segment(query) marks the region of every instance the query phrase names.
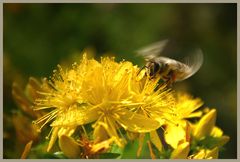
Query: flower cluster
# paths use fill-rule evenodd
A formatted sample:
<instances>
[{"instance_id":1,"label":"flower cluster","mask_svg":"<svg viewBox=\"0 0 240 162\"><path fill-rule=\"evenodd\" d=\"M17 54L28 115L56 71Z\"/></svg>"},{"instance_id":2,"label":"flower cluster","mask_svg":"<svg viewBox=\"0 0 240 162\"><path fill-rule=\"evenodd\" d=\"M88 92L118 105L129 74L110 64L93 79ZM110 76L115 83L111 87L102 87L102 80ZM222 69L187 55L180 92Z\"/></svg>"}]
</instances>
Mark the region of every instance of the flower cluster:
<instances>
[{"instance_id":1,"label":"flower cluster","mask_svg":"<svg viewBox=\"0 0 240 162\"><path fill-rule=\"evenodd\" d=\"M63 69L60 65L56 71L55 69L52 76L48 79L44 78L38 87L34 92L35 96L33 106L33 112L41 112L41 116L32 123L37 126L40 132L47 125L51 127L49 143L47 149L49 153L58 139L59 147L66 157L71 158L99 158L101 154L107 153L111 153L114 147L122 150L132 141L138 141L138 149L136 152L137 157L141 157L141 151L146 142L147 144L151 158L216 158L220 147L224 145L229 139L229 136L224 136L222 130L215 126L216 114L216 109L206 109L195 111L203 105L202 99L194 98L186 93L173 91L164 83L160 83L161 78L150 78L145 70L140 70L138 66L134 66L131 62L125 61L118 63L114 61L114 58L105 57L99 62L93 59L88 59L85 53L80 63L74 63L70 69Z\"/></svg>"}]
</instances>

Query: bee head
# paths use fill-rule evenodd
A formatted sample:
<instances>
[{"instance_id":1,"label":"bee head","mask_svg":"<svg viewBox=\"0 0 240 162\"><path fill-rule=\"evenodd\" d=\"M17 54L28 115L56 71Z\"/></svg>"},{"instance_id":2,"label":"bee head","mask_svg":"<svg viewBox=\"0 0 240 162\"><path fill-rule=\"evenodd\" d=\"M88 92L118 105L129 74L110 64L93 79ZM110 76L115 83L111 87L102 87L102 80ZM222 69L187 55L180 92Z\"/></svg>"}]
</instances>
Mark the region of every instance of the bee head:
<instances>
[{"instance_id":1,"label":"bee head","mask_svg":"<svg viewBox=\"0 0 240 162\"><path fill-rule=\"evenodd\" d=\"M162 65L161 63L153 62L148 62L146 66L148 70L148 75L149 73L150 77L154 77L161 71Z\"/></svg>"}]
</instances>

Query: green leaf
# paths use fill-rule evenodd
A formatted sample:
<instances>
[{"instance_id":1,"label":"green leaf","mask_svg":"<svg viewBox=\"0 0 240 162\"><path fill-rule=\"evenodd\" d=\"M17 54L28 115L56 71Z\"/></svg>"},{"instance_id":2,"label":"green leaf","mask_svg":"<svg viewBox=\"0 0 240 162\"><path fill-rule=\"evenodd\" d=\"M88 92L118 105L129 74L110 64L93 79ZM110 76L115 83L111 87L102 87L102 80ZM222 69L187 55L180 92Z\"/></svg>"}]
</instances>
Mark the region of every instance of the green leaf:
<instances>
[{"instance_id":1,"label":"green leaf","mask_svg":"<svg viewBox=\"0 0 240 162\"><path fill-rule=\"evenodd\" d=\"M221 137L216 137L208 136L206 137L202 140L198 141L198 146L208 149L213 149L214 147L218 147L221 142Z\"/></svg>"},{"instance_id":2,"label":"green leaf","mask_svg":"<svg viewBox=\"0 0 240 162\"><path fill-rule=\"evenodd\" d=\"M56 152L52 155L55 155L53 156L59 159L69 159L63 154L65 153L58 151L60 152Z\"/></svg>"},{"instance_id":3,"label":"green leaf","mask_svg":"<svg viewBox=\"0 0 240 162\"><path fill-rule=\"evenodd\" d=\"M139 140L137 139L133 141L128 141L128 143L125 147L123 151L122 156L121 158L124 159L151 159L151 158L147 142L147 140L150 140L150 136L149 133L146 133L145 135L143 144L141 153L139 157L137 157L137 153L139 145Z\"/></svg>"},{"instance_id":4,"label":"green leaf","mask_svg":"<svg viewBox=\"0 0 240 162\"><path fill-rule=\"evenodd\" d=\"M112 146L110 151L108 152L111 153L116 153L122 155L122 154L124 150L124 149L120 147L116 144L114 143Z\"/></svg>"},{"instance_id":5,"label":"green leaf","mask_svg":"<svg viewBox=\"0 0 240 162\"><path fill-rule=\"evenodd\" d=\"M31 156L32 159L69 159L65 156L64 155L62 152L49 153L45 152L46 153L36 154L34 155L36 156Z\"/></svg>"},{"instance_id":6,"label":"green leaf","mask_svg":"<svg viewBox=\"0 0 240 162\"><path fill-rule=\"evenodd\" d=\"M171 155L171 154L173 150L169 148L170 149L166 149L161 152L159 156L160 159L170 159Z\"/></svg>"}]
</instances>

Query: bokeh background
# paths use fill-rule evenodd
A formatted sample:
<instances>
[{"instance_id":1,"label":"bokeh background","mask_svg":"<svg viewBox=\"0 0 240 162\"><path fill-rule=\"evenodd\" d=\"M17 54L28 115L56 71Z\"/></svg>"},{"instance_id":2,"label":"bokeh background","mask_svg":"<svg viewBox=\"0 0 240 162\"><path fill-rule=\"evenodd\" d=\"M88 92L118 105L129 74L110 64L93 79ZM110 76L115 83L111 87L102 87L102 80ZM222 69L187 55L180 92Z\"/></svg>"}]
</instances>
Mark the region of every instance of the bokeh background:
<instances>
[{"instance_id":1,"label":"bokeh background","mask_svg":"<svg viewBox=\"0 0 240 162\"><path fill-rule=\"evenodd\" d=\"M4 14L3 20L4 38L4 128L4 158L19 158L20 152L16 149L17 139L11 117L18 109L12 98L11 91L13 81L17 81L20 85L24 86L31 75L39 78L50 76L57 64L76 61L83 49L87 48L96 53L96 58L107 53L113 56L118 60L126 59L140 66L144 65L144 60L133 53L141 47L156 41L168 38L171 41L168 47L171 55L177 58L182 58L185 54L186 49L200 47L204 53L204 62L202 67L198 73L192 77L182 82L176 84L174 88L187 91L197 97L202 98L206 106L217 109L217 126L223 129L224 133L230 136L230 141L225 145L225 149L220 154L220 158L237 158L237 39L237 4L213 4L3 4Z\"/></svg>"}]
</instances>

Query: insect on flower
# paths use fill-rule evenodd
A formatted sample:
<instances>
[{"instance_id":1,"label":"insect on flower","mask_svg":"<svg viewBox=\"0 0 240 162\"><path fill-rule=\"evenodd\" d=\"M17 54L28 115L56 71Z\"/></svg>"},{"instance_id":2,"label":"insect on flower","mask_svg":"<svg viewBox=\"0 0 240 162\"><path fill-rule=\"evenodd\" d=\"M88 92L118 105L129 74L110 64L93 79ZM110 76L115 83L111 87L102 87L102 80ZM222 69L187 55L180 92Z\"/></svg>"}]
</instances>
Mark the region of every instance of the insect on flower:
<instances>
[{"instance_id":1,"label":"insect on flower","mask_svg":"<svg viewBox=\"0 0 240 162\"><path fill-rule=\"evenodd\" d=\"M200 68L203 62L203 55L201 49L197 49L190 57L185 58L183 62L178 61L167 57L161 56L160 55L164 48L168 42L168 40L164 40L162 41L156 42L141 49L137 51L137 55L143 56L147 63L146 64L142 69L145 68L147 73L151 78L156 78L154 77L160 76L162 80L163 80L169 85L170 85L175 82L184 80L190 77L197 72Z\"/></svg>"}]
</instances>

